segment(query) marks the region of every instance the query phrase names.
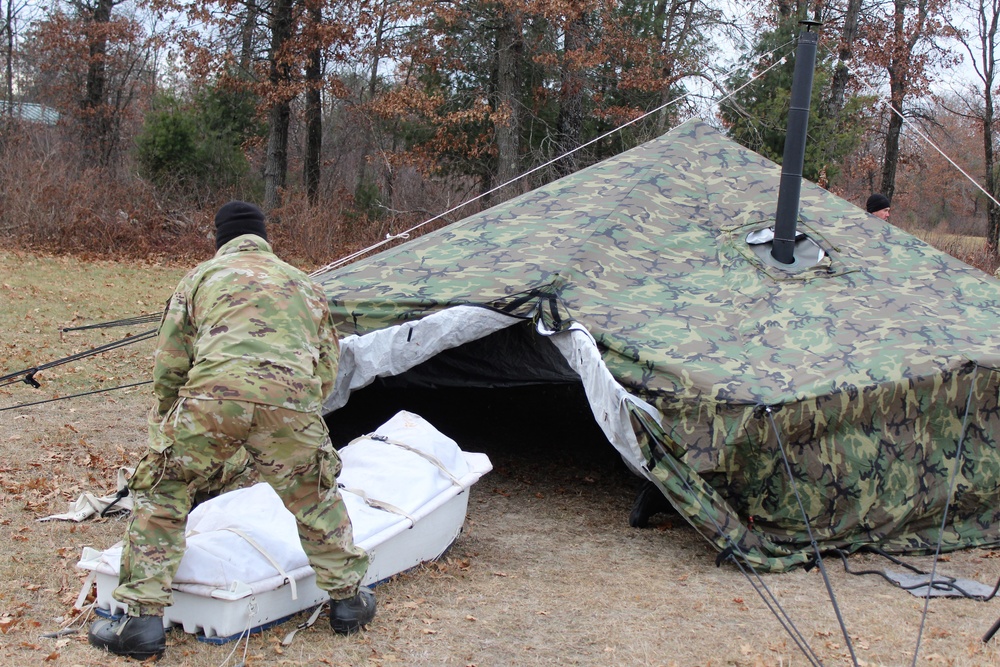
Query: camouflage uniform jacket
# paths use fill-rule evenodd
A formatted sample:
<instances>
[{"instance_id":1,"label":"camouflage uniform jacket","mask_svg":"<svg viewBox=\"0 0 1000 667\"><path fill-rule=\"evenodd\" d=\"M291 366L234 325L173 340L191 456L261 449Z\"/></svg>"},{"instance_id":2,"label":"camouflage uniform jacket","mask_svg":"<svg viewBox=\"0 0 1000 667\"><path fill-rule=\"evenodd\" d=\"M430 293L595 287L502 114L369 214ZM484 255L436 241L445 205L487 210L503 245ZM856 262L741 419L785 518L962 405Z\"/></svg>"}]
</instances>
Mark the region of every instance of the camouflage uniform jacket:
<instances>
[{"instance_id":1,"label":"camouflage uniform jacket","mask_svg":"<svg viewBox=\"0 0 1000 667\"><path fill-rule=\"evenodd\" d=\"M158 403L150 417L162 419L179 397L238 400L307 412L319 411L323 400L333 388L339 356L336 333L324 293L306 274L277 258L267 241L255 235L243 235L224 244L212 259L200 264L182 279L168 303L159 328L154 363L154 390Z\"/></svg>"}]
</instances>

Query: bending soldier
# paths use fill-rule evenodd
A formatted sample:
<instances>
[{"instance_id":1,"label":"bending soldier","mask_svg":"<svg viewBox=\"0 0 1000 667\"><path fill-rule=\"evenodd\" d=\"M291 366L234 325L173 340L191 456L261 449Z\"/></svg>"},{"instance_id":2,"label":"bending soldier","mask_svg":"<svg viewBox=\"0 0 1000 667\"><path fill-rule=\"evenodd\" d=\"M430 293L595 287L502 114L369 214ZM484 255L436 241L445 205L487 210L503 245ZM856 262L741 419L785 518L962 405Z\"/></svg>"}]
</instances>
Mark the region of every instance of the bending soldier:
<instances>
[{"instance_id":1,"label":"bending soldier","mask_svg":"<svg viewBox=\"0 0 1000 667\"><path fill-rule=\"evenodd\" d=\"M301 543L317 576L317 585L331 595L331 626L336 633L349 634L368 624L376 614L374 593L359 584L368 568L368 555L353 543L352 526L335 481L341 467L320 412L323 400L333 387L339 357L337 339L324 294L305 274L277 258L267 241L263 213L255 205L230 201L215 215L217 255L193 269L180 283L168 303L160 325L154 362L154 391L158 403L151 409L149 451L138 465L129 486L136 499L122 557L119 584L113 598L128 605L127 616L95 621L88 636L91 644L117 654L139 659L161 656L166 649L162 610L172 603L171 584L185 549L184 531L193 498L241 446L250 455L260 476L272 486L296 519Z\"/></svg>"}]
</instances>

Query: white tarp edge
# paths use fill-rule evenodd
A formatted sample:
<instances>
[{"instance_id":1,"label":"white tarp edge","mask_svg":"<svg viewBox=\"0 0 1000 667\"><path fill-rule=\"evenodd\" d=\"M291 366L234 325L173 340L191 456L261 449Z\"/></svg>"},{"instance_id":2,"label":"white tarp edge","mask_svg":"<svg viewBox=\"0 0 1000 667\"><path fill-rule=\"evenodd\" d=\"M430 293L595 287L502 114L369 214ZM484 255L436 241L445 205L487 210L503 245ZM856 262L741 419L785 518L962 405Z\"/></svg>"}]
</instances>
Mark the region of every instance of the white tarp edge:
<instances>
[{"instance_id":1,"label":"white tarp edge","mask_svg":"<svg viewBox=\"0 0 1000 667\"><path fill-rule=\"evenodd\" d=\"M485 308L470 306L456 306L435 313L416 321L383 329L362 336L352 335L340 340L341 352L335 388L324 404L324 411L329 412L344 407L352 391L365 387L379 377L388 377L398 375L444 351L486 336L524 320Z\"/></svg>"},{"instance_id":2,"label":"white tarp edge","mask_svg":"<svg viewBox=\"0 0 1000 667\"><path fill-rule=\"evenodd\" d=\"M346 405L351 391L367 386L377 378L398 375L444 351L486 336L524 320L485 308L472 306L456 306L432 314L422 319L376 331L362 336L352 335L341 340L341 356L336 387L323 406L328 412ZM629 394L614 378L602 360L594 338L582 325L575 323L568 330L556 333L539 328L539 334L549 337L572 368L580 376L595 419L611 443L636 473L648 477L642 471L645 463L628 415L627 402L639 407L659 422L663 418L653 406Z\"/></svg>"},{"instance_id":3,"label":"white tarp edge","mask_svg":"<svg viewBox=\"0 0 1000 667\"><path fill-rule=\"evenodd\" d=\"M645 464L627 409L627 402L636 405L660 422L660 414L653 406L630 394L616 381L602 360L596 342L590 333L580 324L574 323L567 331L551 334L539 330L544 335L548 335L570 365L580 376L595 419L609 441L621 455L624 461L638 474L649 477L641 472Z\"/></svg>"}]
</instances>

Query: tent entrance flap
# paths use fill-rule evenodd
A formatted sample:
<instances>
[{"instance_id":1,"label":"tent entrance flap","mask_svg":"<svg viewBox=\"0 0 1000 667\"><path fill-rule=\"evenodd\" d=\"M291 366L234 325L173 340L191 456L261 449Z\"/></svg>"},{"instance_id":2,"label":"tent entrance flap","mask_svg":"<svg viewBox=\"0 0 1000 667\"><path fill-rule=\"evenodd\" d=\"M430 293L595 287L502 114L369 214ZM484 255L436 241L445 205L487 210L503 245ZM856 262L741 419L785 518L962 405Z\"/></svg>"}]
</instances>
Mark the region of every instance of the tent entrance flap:
<instances>
[{"instance_id":1,"label":"tent entrance flap","mask_svg":"<svg viewBox=\"0 0 1000 667\"><path fill-rule=\"evenodd\" d=\"M484 337L444 351L398 375L382 378L381 383L388 388L438 388L442 387L463 388L477 387L484 388L512 387L537 384L579 382L581 378L566 362L562 355L549 339L536 333L534 325L531 321L525 321L492 333Z\"/></svg>"}]
</instances>

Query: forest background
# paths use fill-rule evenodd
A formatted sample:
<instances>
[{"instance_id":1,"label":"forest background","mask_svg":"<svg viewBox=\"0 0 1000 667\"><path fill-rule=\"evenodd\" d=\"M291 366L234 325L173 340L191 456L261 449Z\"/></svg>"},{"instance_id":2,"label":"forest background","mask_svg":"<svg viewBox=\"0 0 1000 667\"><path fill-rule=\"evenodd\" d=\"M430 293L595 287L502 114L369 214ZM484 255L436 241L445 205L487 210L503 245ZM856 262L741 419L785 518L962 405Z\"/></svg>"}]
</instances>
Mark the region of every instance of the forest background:
<instances>
[{"instance_id":1,"label":"forest background","mask_svg":"<svg viewBox=\"0 0 1000 667\"><path fill-rule=\"evenodd\" d=\"M193 260L211 255L211 217L217 207L233 197L258 202L268 212L283 255L311 268L419 226L421 234L640 144L696 114L715 124L741 143L779 163L782 156L796 37L802 19L822 21L804 176L860 206L872 191L891 197L893 222L991 274L997 268L1000 221L994 104L1000 0L763 0L153 0L0 0L0 82L0 234L8 247L110 258Z\"/></svg>"}]
</instances>

